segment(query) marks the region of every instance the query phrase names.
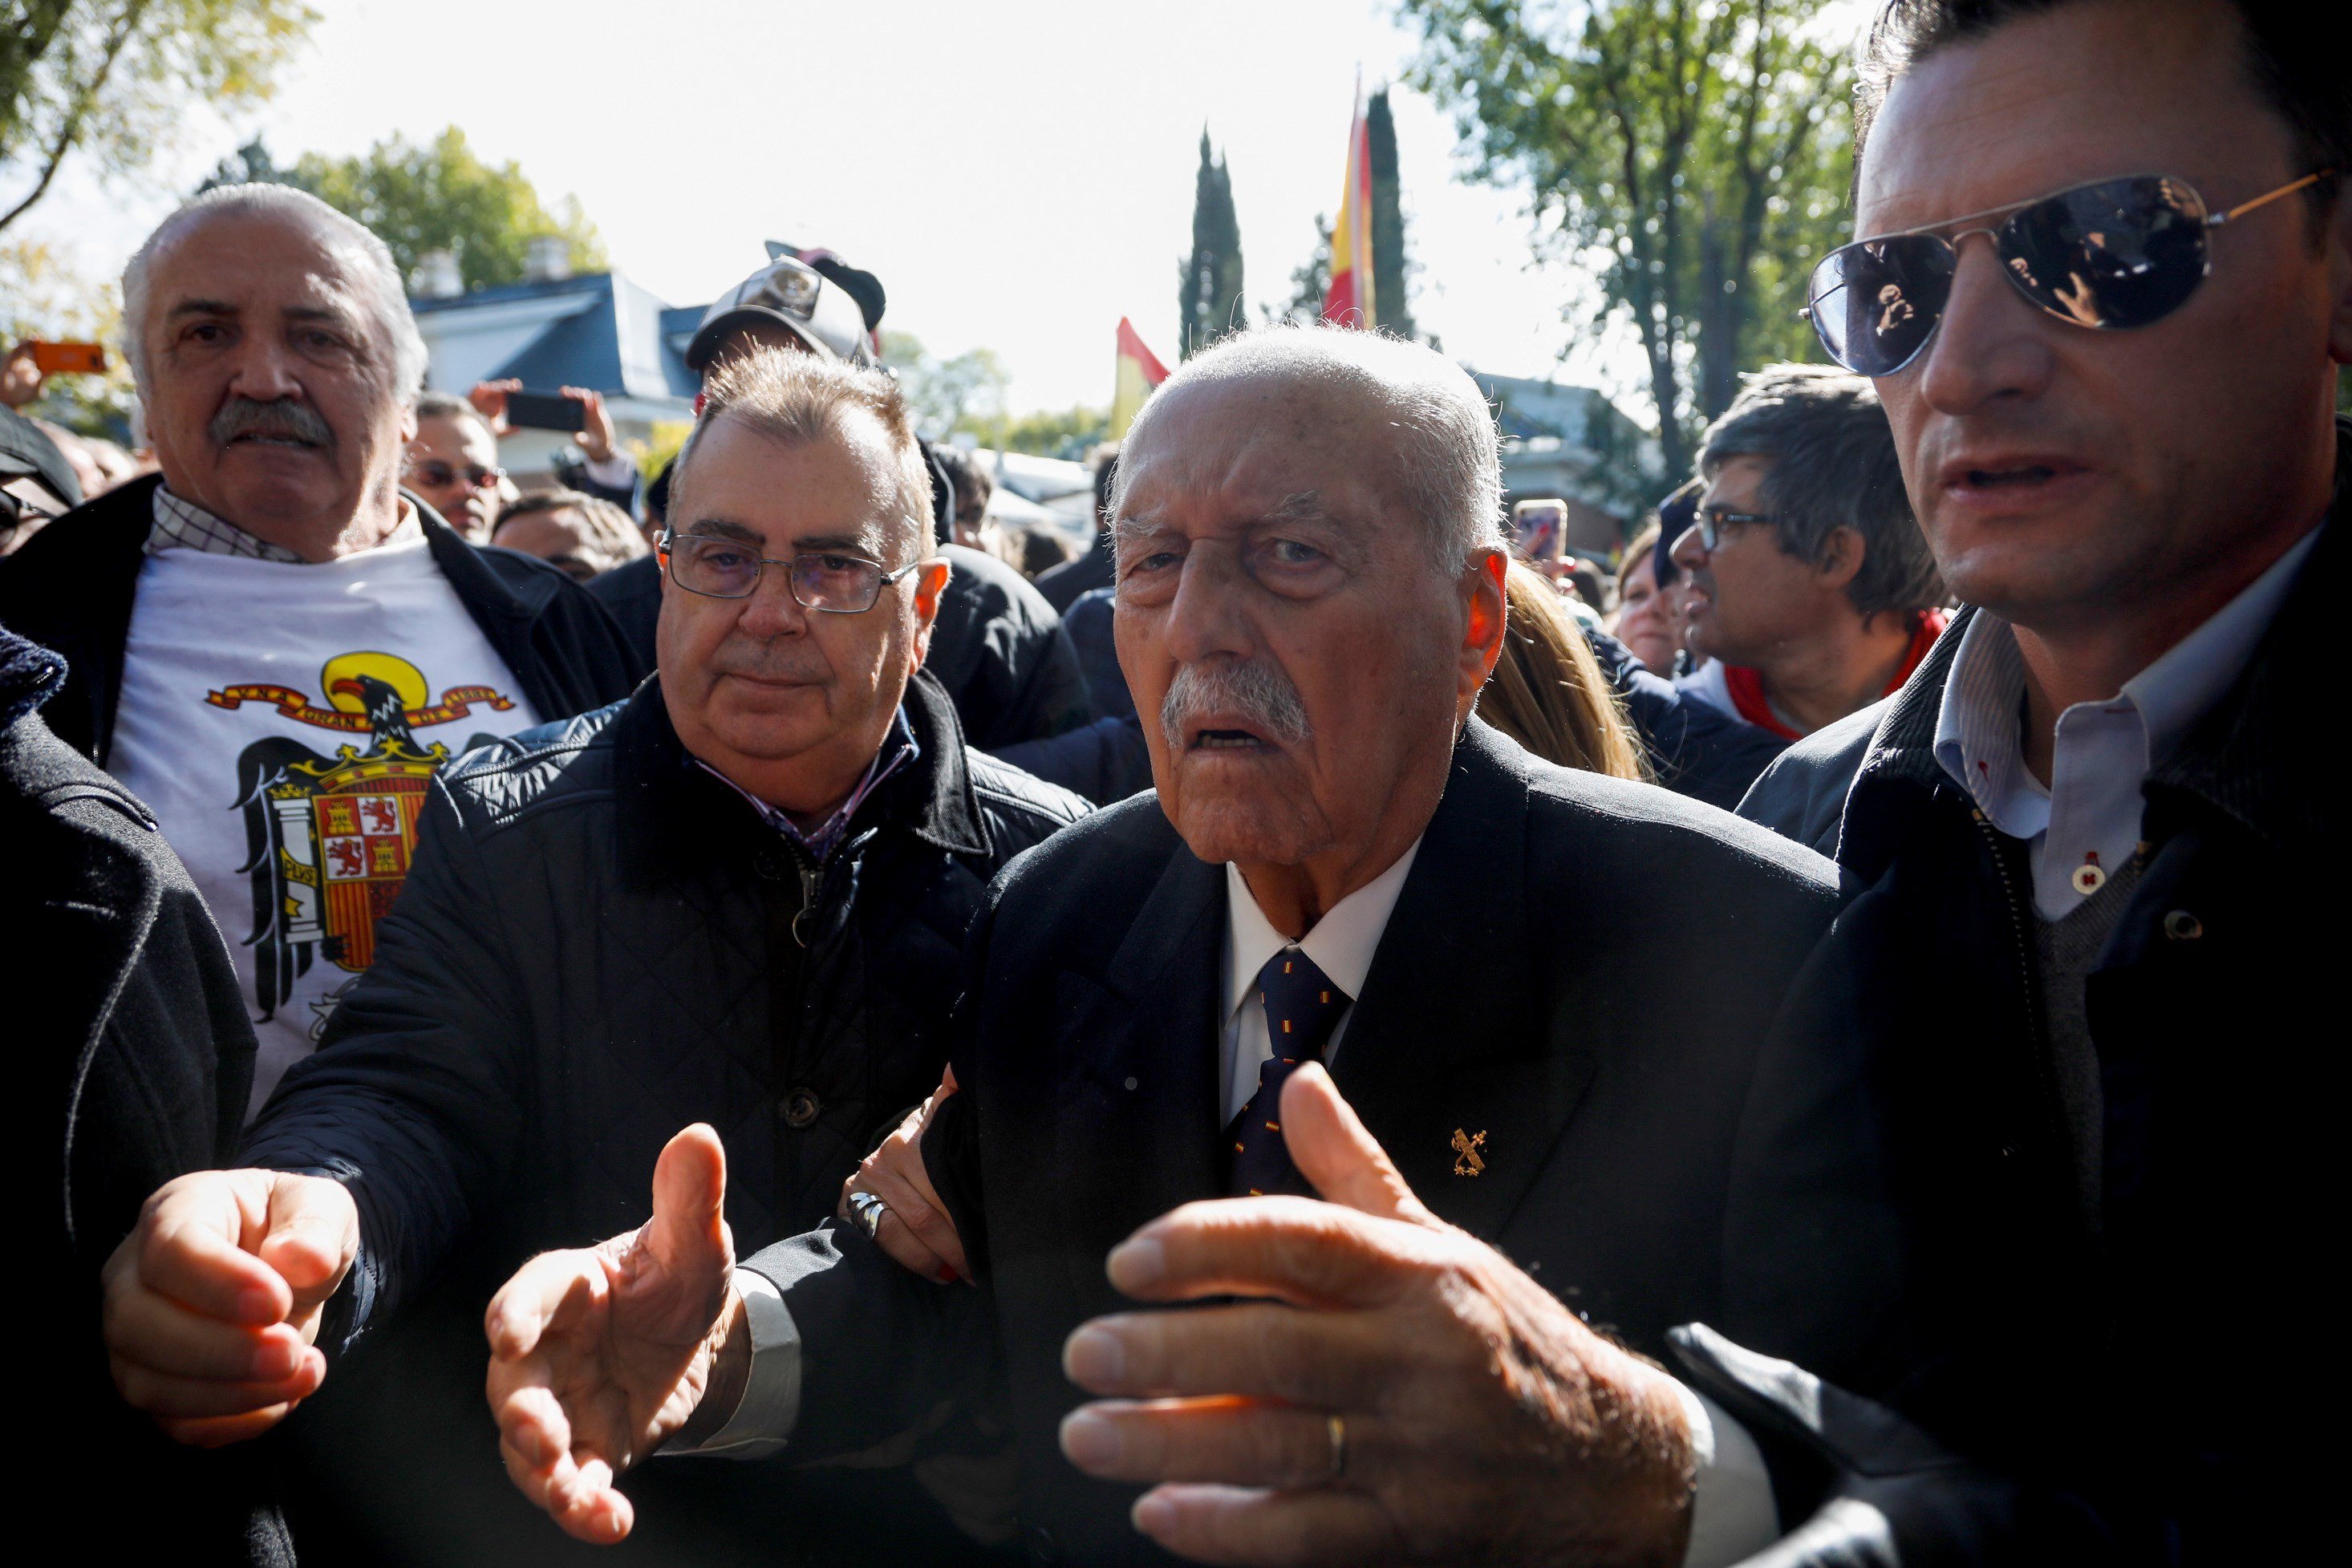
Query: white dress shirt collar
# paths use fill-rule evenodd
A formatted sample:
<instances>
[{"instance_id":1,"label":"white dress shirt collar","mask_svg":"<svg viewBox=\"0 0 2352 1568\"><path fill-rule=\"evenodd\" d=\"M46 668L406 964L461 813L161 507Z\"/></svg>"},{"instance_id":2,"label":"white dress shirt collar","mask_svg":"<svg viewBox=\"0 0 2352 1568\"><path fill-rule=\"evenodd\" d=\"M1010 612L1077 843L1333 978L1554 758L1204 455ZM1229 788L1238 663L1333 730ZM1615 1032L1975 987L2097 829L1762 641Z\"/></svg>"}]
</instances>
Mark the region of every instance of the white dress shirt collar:
<instances>
[{"instance_id":1,"label":"white dress shirt collar","mask_svg":"<svg viewBox=\"0 0 2352 1568\"><path fill-rule=\"evenodd\" d=\"M2221 697L2241 674L2319 536L2315 528L2222 609L2126 684L2112 700L2074 704L2059 716L2055 727L2051 785L2045 789L2023 764L2022 732L2025 669L2011 623L1981 609L1973 617L1955 654L1938 715L1935 750L1937 761L1999 831L2031 846L2036 906L2045 919L2063 918L2135 852L2139 841L2145 776Z\"/></svg>"},{"instance_id":2,"label":"white dress shirt collar","mask_svg":"<svg viewBox=\"0 0 2352 1568\"><path fill-rule=\"evenodd\" d=\"M1295 945L1350 998L1360 996L1381 938L1421 845L1418 838L1394 863L1370 883L1342 898ZM1255 998L1256 976L1270 958L1292 944L1265 918L1237 866L1229 862L1225 867L1229 913L1223 1016L1229 1019L1244 1002Z\"/></svg>"}]
</instances>

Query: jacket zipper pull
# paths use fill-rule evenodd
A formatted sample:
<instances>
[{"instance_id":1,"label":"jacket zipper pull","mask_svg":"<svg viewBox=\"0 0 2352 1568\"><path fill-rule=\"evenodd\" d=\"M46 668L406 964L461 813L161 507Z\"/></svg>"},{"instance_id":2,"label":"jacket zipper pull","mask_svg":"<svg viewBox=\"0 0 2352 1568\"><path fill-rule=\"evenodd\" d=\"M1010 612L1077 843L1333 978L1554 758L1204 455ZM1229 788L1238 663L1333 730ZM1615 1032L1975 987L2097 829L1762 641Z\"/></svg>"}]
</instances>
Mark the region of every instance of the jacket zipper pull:
<instances>
[{"instance_id":1,"label":"jacket zipper pull","mask_svg":"<svg viewBox=\"0 0 2352 1568\"><path fill-rule=\"evenodd\" d=\"M803 908L795 914L791 924L791 932L795 941L805 949L810 946L810 937L814 928L811 919L816 912L819 883L819 871L806 862L805 857L796 857L803 899Z\"/></svg>"}]
</instances>

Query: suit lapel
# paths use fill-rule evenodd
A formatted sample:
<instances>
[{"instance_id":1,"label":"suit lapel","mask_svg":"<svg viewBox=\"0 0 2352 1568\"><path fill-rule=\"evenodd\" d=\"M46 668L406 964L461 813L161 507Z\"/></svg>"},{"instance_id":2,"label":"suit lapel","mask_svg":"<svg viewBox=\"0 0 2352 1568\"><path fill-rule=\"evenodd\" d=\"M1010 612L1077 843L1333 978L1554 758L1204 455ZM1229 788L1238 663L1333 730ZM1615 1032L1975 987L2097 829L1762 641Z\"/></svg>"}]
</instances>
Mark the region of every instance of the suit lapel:
<instances>
[{"instance_id":1,"label":"suit lapel","mask_svg":"<svg viewBox=\"0 0 2352 1568\"><path fill-rule=\"evenodd\" d=\"M1055 1145L1069 1202L1067 1226L1092 1263L1135 1228L1184 1202L1218 1195L1215 1142L1219 1132L1218 1038L1224 912L1223 872L1194 858L1171 831L1172 857L1104 976L1065 971L1056 977L1053 1009L1062 1051Z\"/></svg>"},{"instance_id":2,"label":"suit lapel","mask_svg":"<svg viewBox=\"0 0 2352 1568\"><path fill-rule=\"evenodd\" d=\"M1487 1239L1497 1238L1548 1157L1590 1082L1594 1061L1551 1019L1537 964L1554 936L1559 904L1549 899L1531 927L1526 883L1529 805L1523 758L1475 719L1456 751L1448 787L1391 918L1334 1061L1334 1080L1418 1196L1443 1218Z\"/></svg>"}]
</instances>

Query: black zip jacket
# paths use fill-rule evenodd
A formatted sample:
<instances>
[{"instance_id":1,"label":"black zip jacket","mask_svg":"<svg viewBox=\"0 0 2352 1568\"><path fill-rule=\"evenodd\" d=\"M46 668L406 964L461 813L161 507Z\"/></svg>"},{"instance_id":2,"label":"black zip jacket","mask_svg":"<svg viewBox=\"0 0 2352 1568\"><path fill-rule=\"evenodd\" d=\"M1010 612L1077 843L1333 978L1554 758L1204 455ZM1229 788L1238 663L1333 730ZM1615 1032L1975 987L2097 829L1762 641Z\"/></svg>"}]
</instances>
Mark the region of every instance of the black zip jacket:
<instances>
[{"instance_id":1,"label":"black zip jacket","mask_svg":"<svg viewBox=\"0 0 2352 1568\"><path fill-rule=\"evenodd\" d=\"M1878 716L1864 743L1803 742L1785 755L1748 810L1779 802L1790 835L1822 841L1821 802L1843 803L1833 830L1837 860L1864 888L1843 919L1865 956L1852 973L1856 1016L1875 1025L1814 1102L1885 1129L1867 1167L1791 1148L1785 1168L1815 1192L1891 1190L1894 1202L1853 1207L1856 1224L1899 1217L1837 1280L1785 1278L1783 1292L1844 1292L1843 1321L1916 1323L1919 1333L1871 1346L1880 1375L1862 1383L1961 1448L2003 1464L2038 1497L2041 1556L2173 1563L2292 1560L2301 1530L2325 1527L2336 1447L2291 1434L2342 1405L2341 1358L2284 1352L2335 1317L2326 1276L2343 1075L2334 1007L2343 914L2329 914L2351 868L2330 765L2346 548L2343 469L2334 515L2237 684L2146 779L2142 878L2087 979L2087 1019L2101 1077L2098 1120L2069 1125L2044 1035L2030 886L2022 847L1997 834L1933 756L1936 723L1962 629L1955 627ZM2095 1134L2101 1149L2099 1195L2087 1202L2074 1178L2074 1148Z\"/></svg>"},{"instance_id":2,"label":"black zip jacket","mask_svg":"<svg viewBox=\"0 0 2352 1568\"><path fill-rule=\"evenodd\" d=\"M59 739L106 767L122 676L124 654L159 476L127 484L58 518L13 556L0 559L0 623L65 655L69 675L44 716ZM604 610L559 569L517 551L469 545L446 525L428 505L413 497L435 560L489 643L513 672L536 713L545 721L568 717L626 696L646 672Z\"/></svg>"}]
</instances>

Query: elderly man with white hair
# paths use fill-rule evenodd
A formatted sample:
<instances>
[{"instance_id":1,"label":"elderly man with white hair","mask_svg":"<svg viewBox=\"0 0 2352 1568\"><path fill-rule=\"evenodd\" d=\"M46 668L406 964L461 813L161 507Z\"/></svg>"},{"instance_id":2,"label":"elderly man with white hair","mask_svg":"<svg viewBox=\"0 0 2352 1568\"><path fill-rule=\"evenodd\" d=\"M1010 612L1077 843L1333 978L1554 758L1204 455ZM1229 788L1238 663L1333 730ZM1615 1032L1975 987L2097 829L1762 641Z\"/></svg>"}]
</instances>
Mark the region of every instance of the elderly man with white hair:
<instances>
[{"instance_id":1,"label":"elderly man with white hair","mask_svg":"<svg viewBox=\"0 0 2352 1568\"><path fill-rule=\"evenodd\" d=\"M644 673L605 613L561 571L515 552L473 549L398 484L425 356L390 253L375 235L308 193L268 184L209 191L166 218L131 258L123 277L125 341L161 473L79 507L0 566L0 623L66 655L69 680L46 710L51 727L146 801L228 936L260 1044L251 1104L257 1108L289 1065L309 1054L340 993L371 964L377 925L404 881L426 789L439 766L474 744L625 696Z\"/></svg>"},{"instance_id":2,"label":"elderly man with white hair","mask_svg":"<svg viewBox=\"0 0 2352 1568\"><path fill-rule=\"evenodd\" d=\"M577 1537L610 1542L635 1523L616 1474L660 1449L783 1450L805 1462L869 1448L958 1396L1009 1396L1027 1542L1040 1562L1387 1563L1391 1561L1729 1563L1777 1532L1775 1488L1746 1428L1659 1366L1672 1328L1701 1320L1763 1351L1807 1354L1834 1334L1747 1284L1833 1230L1807 1208L1754 1203L1743 1134L1795 1124L1778 1103L1819 1040L1816 948L1835 937L1836 883L1827 862L1685 798L1538 761L1474 716L1506 620L1495 425L1470 379L1427 350L1357 332L1280 329L1233 337L1171 376L1130 430L1115 500L1118 652L1148 726L1156 789L1059 832L1001 876L970 940L947 1079L845 1187L840 1222L735 1261L721 1212L728 1154L707 1125L678 1132L656 1169L651 1222L599 1247L531 1260L490 1304L488 1393L515 1483ZM1723 1398L1745 1405L1724 1340L1684 1330L1681 1363Z\"/></svg>"}]
</instances>

